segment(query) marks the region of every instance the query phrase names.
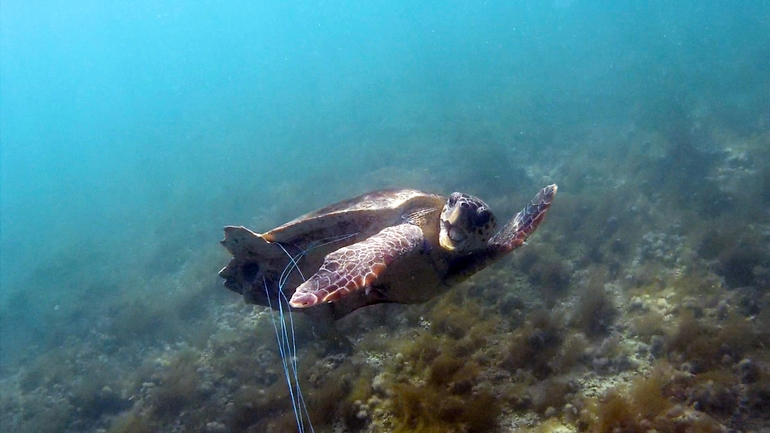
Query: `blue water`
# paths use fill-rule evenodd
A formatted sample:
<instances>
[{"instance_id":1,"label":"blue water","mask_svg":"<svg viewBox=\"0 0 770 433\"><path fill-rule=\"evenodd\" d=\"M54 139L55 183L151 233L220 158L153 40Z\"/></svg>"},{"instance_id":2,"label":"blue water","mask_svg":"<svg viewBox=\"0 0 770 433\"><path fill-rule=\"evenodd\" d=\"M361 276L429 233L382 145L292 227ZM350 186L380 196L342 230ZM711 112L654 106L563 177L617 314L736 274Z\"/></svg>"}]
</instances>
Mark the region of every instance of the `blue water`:
<instances>
[{"instance_id":1,"label":"blue water","mask_svg":"<svg viewBox=\"0 0 770 433\"><path fill-rule=\"evenodd\" d=\"M34 359L63 334L85 335L127 299L154 297L148 281L182 273L203 250L210 256L211 278L228 259L218 244L223 224L243 224L262 231L318 207L374 188L407 186L445 193L460 190L483 196L509 213L548 181L558 181L564 194L590 192L590 184L564 183L559 170L584 173L594 181L619 175L585 163L587 155L621 154L639 139L639 131L666 131L662 123L681 114L691 128L724 130L741 137L763 137L770 124L770 6L766 1L589 2L576 0L475 2L157 1L5 1L0 4L0 295L2 375L14 375L21 360ZM711 153L722 144L704 140L695 147ZM231 298L215 298L214 305L235 301Z\"/></svg>"}]
</instances>

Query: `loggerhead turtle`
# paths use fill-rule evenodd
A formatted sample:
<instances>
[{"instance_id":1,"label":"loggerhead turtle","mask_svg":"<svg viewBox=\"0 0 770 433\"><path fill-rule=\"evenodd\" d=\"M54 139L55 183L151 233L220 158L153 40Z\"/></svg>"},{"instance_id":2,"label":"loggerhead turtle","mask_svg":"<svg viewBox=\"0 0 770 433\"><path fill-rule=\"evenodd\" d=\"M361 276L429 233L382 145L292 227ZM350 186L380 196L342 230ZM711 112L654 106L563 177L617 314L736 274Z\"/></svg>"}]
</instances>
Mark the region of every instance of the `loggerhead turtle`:
<instances>
[{"instance_id":1,"label":"loggerhead turtle","mask_svg":"<svg viewBox=\"0 0 770 433\"><path fill-rule=\"evenodd\" d=\"M246 302L279 308L281 301L290 298L289 305L294 309L327 310L333 319L338 319L363 306L386 302L410 304L428 301L519 247L539 227L558 189L555 184L543 188L527 206L496 232L496 219L489 207L479 198L456 192L447 197L409 189L376 191L328 206L305 215L262 234L257 234L244 227L228 226L224 228L225 238L221 243L234 257L219 273L226 287L242 295Z\"/></svg>"}]
</instances>

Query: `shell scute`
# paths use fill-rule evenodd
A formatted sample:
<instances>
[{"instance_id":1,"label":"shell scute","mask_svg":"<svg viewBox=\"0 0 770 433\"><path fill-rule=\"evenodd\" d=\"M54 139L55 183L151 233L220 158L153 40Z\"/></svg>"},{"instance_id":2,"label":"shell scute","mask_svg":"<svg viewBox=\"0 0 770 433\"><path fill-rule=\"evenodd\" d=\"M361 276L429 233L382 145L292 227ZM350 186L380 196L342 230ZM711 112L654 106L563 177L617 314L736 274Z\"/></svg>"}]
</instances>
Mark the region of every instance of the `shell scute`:
<instances>
[{"instance_id":1,"label":"shell scute","mask_svg":"<svg viewBox=\"0 0 770 433\"><path fill-rule=\"evenodd\" d=\"M382 190L364 194L354 198L336 203L306 214L262 234L262 237L271 242L291 242L302 237L321 238L350 233L360 233L367 236L378 232L386 227L401 223L403 214L412 212L416 209L422 209L439 210L445 200L442 196L411 189Z\"/></svg>"}]
</instances>

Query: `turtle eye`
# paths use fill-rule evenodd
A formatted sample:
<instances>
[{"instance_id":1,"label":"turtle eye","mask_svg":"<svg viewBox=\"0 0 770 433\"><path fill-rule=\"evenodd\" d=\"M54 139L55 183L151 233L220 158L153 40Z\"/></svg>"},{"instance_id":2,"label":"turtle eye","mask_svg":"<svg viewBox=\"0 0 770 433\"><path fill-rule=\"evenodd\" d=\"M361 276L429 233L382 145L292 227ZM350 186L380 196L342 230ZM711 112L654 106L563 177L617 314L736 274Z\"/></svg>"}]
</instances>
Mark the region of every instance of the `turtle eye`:
<instances>
[{"instance_id":1,"label":"turtle eye","mask_svg":"<svg viewBox=\"0 0 770 433\"><path fill-rule=\"evenodd\" d=\"M460 194L456 192L451 194L448 201L448 205L451 207L456 205L457 201L460 196Z\"/></svg>"}]
</instances>

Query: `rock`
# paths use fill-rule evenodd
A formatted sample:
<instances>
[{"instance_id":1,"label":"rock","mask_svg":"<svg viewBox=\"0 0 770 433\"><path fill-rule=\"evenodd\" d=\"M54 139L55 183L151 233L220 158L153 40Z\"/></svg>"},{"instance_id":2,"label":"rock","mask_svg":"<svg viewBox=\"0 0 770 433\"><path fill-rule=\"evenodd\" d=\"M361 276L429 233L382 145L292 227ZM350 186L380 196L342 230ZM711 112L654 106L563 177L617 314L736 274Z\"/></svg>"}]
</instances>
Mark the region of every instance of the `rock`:
<instances>
[{"instance_id":1,"label":"rock","mask_svg":"<svg viewBox=\"0 0 770 433\"><path fill-rule=\"evenodd\" d=\"M223 423L215 421L213 421L206 424L206 431L210 433L223 433L227 431L226 427Z\"/></svg>"},{"instance_id":2,"label":"rock","mask_svg":"<svg viewBox=\"0 0 770 433\"><path fill-rule=\"evenodd\" d=\"M760 367L754 362L751 359L745 358L737 364L737 367L742 383L748 384L756 382L759 379L761 371Z\"/></svg>"}]
</instances>

